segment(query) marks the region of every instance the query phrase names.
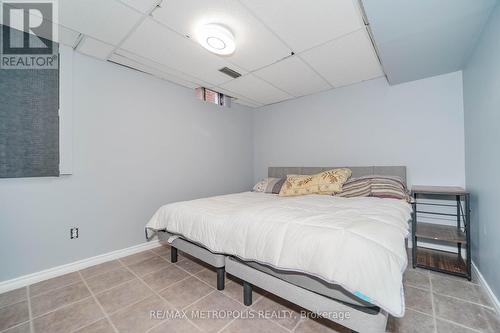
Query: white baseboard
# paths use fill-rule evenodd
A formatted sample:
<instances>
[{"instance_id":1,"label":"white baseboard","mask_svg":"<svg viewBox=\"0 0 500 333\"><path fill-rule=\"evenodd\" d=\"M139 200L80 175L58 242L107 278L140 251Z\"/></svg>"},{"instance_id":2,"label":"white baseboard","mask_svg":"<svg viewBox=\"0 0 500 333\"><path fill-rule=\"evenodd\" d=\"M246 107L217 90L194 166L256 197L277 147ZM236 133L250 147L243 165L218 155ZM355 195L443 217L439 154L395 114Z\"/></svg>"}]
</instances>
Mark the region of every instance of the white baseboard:
<instances>
[{"instance_id":1,"label":"white baseboard","mask_svg":"<svg viewBox=\"0 0 500 333\"><path fill-rule=\"evenodd\" d=\"M500 303L498 299L481 273L473 261L472 264L472 268L476 275L477 275L480 285L483 286L486 291L488 295L498 314L500 314Z\"/></svg>"},{"instance_id":2,"label":"white baseboard","mask_svg":"<svg viewBox=\"0 0 500 333\"><path fill-rule=\"evenodd\" d=\"M48 279L86 268L95 265L123 257L160 246L159 240L153 240L148 242L123 249L114 251L66 264L12 279L0 282L0 294L12 290L36 283Z\"/></svg>"}]
</instances>

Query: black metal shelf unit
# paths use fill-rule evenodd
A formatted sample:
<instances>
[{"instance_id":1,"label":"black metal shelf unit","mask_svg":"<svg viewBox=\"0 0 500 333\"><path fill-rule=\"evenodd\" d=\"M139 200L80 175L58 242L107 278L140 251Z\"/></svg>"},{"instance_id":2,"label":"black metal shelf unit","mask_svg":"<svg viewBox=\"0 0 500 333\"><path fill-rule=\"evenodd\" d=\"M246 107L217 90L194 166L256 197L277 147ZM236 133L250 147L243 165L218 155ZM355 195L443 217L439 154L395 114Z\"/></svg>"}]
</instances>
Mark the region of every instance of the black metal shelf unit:
<instances>
[{"instance_id":1,"label":"black metal shelf unit","mask_svg":"<svg viewBox=\"0 0 500 333\"><path fill-rule=\"evenodd\" d=\"M463 277L471 281L471 256L470 233L470 193L461 188L455 187L415 186L412 188L413 204L412 231L412 238L413 246L412 250L413 268L418 267ZM446 225L434 223L420 222L416 219L419 214L424 214L428 216L451 217L456 217L456 225ZM451 252L438 250L420 246L418 242L424 240L447 244L455 244L457 247L457 252ZM420 206L443 207L456 207L456 214L437 212L430 210L421 210ZM429 199L436 198L456 201L455 204L419 202L419 198L424 197ZM462 255L462 247L465 247L466 257L465 260Z\"/></svg>"}]
</instances>

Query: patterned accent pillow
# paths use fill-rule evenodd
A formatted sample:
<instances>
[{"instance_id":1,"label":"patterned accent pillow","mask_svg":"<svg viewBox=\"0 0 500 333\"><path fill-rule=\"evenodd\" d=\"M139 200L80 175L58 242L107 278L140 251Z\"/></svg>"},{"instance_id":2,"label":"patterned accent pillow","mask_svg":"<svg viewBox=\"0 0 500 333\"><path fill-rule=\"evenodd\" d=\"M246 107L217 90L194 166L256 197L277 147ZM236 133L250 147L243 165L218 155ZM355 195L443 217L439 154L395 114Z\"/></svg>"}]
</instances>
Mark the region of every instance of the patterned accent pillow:
<instances>
[{"instance_id":1,"label":"patterned accent pillow","mask_svg":"<svg viewBox=\"0 0 500 333\"><path fill-rule=\"evenodd\" d=\"M343 184L351 177L352 173L351 169L343 168L334 169L322 172L314 176L318 178L319 194L324 194L331 195L342 191Z\"/></svg>"},{"instance_id":2,"label":"patterned accent pillow","mask_svg":"<svg viewBox=\"0 0 500 333\"><path fill-rule=\"evenodd\" d=\"M279 193L280 196L295 196L311 194L318 193L319 189L318 183L318 179L313 175L288 175Z\"/></svg>"},{"instance_id":3,"label":"patterned accent pillow","mask_svg":"<svg viewBox=\"0 0 500 333\"><path fill-rule=\"evenodd\" d=\"M260 181L254 186L252 191L255 192L270 193L277 194L280 192L281 188L285 181L285 178L275 178L269 177L271 178L266 178Z\"/></svg>"},{"instance_id":4,"label":"patterned accent pillow","mask_svg":"<svg viewBox=\"0 0 500 333\"><path fill-rule=\"evenodd\" d=\"M281 196L295 196L313 194L331 194L342 191L342 186L351 175L351 170L343 168L344 169L334 169L326 171L313 175L288 175L284 184L279 194Z\"/></svg>"},{"instance_id":5,"label":"patterned accent pillow","mask_svg":"<svg viewBox=\"0 0 500 333\"><path fill-rule=\"evenodd\" d=\"M342 192L336 194L336 196L349 198L352 197L376 197L385 198L402 199L410 202L411 198L407 189L406 185L401 178L397 177L374 175L370 175L351 179L344 184Z\"/></svg>"}]
</instances>

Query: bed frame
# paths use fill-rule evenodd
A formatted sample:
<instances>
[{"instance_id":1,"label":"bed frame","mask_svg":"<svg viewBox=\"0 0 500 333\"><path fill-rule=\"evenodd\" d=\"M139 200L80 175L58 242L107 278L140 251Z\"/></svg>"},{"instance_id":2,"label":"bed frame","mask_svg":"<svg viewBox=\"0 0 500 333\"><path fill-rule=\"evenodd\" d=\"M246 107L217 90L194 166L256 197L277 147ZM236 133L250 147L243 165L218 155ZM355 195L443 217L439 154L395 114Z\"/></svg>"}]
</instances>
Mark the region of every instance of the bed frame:
<instances>
[{"instance_id":1,"label":"bed frame","mask_svg":"<svg viewBox=\"0 0 500 333\"><path fill-rule=\"evenodd\" d=\"M225 285L225 255L214 253L205 248L201 244L197 244L176 236L166 231L159 231L158 236L160 243L171 245L171 262L174 263L178 261L178 250L179 250L196 258L216 268L217 274L217 290L223 290ZM178 237L169 243L168 239L172 237Z\"/></svg>"},{"instance_id":2,"label":"bed frame","mask_svg":"<svg viewBox=\"0 0 500 333\"><path fill-rule=\"evenodd\" d=\"M252 287L256 286L302 307L316 314L328 314L326 318L357 332L377 333L385 331L387 324L388 314L380 308L362 300L335 284L330 284L315 277L300 273L281 271L271 267L254 262L246 262L233 257L211 252L200 245L181 238L176 238L168 244L171 246L171 262L177 262L177 249L178 249L209 264L217 269L217 289L224 290L224 276L226 272L242 280L243 284L244 304L248 306L252 304ZM399 176L406 184L406 166L362 166L360 167L346 167L352 170L352 177L357 177L370 175ZM284 177L288 174L313 174L339 167L268 167L268 177ZM165 241L173 235L165 231L158 234L160 241ZM345 317L349 313L349 318Z\"/></svg>"}]
</instances>

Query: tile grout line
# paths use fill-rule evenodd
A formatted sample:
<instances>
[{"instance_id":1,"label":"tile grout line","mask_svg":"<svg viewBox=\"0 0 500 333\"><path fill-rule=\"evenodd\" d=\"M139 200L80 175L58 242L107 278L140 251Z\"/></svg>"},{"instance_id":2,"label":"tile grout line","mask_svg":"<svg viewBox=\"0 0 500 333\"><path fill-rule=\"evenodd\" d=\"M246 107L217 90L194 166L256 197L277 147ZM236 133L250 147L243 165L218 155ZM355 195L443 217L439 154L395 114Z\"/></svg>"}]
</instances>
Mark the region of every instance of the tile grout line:
<instances>
[{"instance_id":1,"label":"tile grout line","mask_svg":"<svg viewBox=\"0 0 500 333\"><path fill-rule=\"evenodd\" d=\"M436 312L435 307L434 296L432 280L431 276L429 275L428 277L430 285L431 306L432 307L433 317L432 315L434 327L434 332L437 333L437 327Z\"/></svg>"},{"instance_id":2,"label":"tile grout line","mask_svg":"<svg viewBox=\"0 0 500 333\"><path fill-rule=\"evenodd\" d=\"M17 328L28 323L28 325L30 321L28 321L30 320L26 321L13 325L15 326L8 327L0 331L0 333L6 333L10 330Z\"/></svg>"},{"instance_id":3,"label":"tile grout line","mask_svg":"<svg viewBox=\"0 0 500 333\"><path fill-rule=\"evenodd\" d=\"M172 306L172 308L177 309L177 308L157 292L150 287L146 282L132 271L127 267L126 268L134 275L143 283L155 294L161 299L165 301L168 305ZM203 331L202 329L188 318L187 320L193 325L201 331ZM150 330L159 326L165 322L163 321L153 326ZM188 272L187 273L191 275L193 275Z\"/></svg>"},{"instance_id":4,"label":"tile grout line","mask_svg":"<svg viewBox=\"0 0 500 333\"><path fill-rule=\"evenodd\" d=\"M264 300L265 296L264 295L254 302L253 303L250 307L251 310L257 312L259 311L255 309L255 307L256 305ZM286 329L284 330L290 331L290 330L282 325L278 322L273 320L270 321L274 323L277 325L281 328ZM288 309L287 307L287 311L293 311L295 310ZM272 299L271 301L273 301Z\"/></svg>"},{"instance_id":5,"label":"tile grout line","mask_svg":"<svg viewBox=\"0 0 500 333\"><path fill-rule=\"evenodd\" d=\"M194 305L200 301L215 293L217 291L215 290L211 290L209 293L197 299L181 308L182 311L186 310L190 307Z\"/></svg>"},{"instance_id":6,"label":"tile grout line","mask_svg":"<svg viewBox=\"0 0 500 333\"><path fill-rule=\"evenodd\" d=\"M72 302L62 305L47 312L36 316L32 319L37 319L51 313L61 309L67 306L89 299L92 295L91 293L91 295ZM114 289L134 280L135 278L135 277L131 279L104 290L100 291L98 294L104 293ZM124 306L124 307L117 310L112 313L113 314L118 311L122 309L127 306ZM86 288L90 289L88 286ZM35 296L38 297L39 295Z\"/></svg>"},{"instance_id":7,"label":"tile grout line","mask_svg":"<svg viewBox=\"0 0 500 333\"><path fill-rule=\"evenodd\" d=\"M171 263L165 258L153 251L149 250L155 255L150 258L144 259L143 261L150 259L155 256L157 256L161 258L169 264L169 266L163 268L146 274L145 276L174 265L179 269L187 273L188 276L164 288L158 292L156 292L140 277L118 259L117 260L121 266L103 273L90 276L89 278L94 278L103 274L105 274L123 267L151 290L168 304L172 305L163 297L158 293L160 292L192 277L193 277L213 289L211 285L194 274L201 274L204 270L211 271L210 269L205 268L193 274L181 267ZM440 317L436 317L436 310L434 304L434 294L451 298L460 301L476 305L487 309L491 309L490 307L482 304L473 302L445 294L438 293L434 293L431 276L429 274L430 289L433 318L436 333L437 329L437 323L436 318L456 325L465 328L478 332L477 330L448 320ZM30 331L34 332L33 323L33 319L41 317L65 307L82 301L87 299L90 297L86 297L74 302L69 303L43 314L33 318L31 307L31 299L29 295L29 285L26 290L29 312L29 320L18 324L7 329L8 330L25 324L29 322L30 326ZM100 304L97 300L94 293L90 289L85 279L80 271L76 271L79 275L82 281L89 290L92 296L97 302L100 307ZM46 294L55 290L73 285L81 281L77 281L63 286L55 288L35 296L36 297ZM291 330L284 327L278 323L270 320L274 324L278 325L288 331L296 330L298 325L305 320L299 320L295 327ZM186 308L196 303L218 290L212 290L212 291L185 307ZM101 291L100 293L108 291L133 280L131 279L112 287ZM111 325L117 331L114 325L110 320L103 308L101 306L101 309ZM237 319L235 318L220 329L219 332L223 330ZM237 299L225 294L221 291L218 292L223 295L240 303ZM148 332L158 326L164 323L163 321L147 330ZM408 286L421 290L430 291L410 284L410 285ZM103 319L102 317L97 320L82 327L85 327ZM131 305L130 304L113 312L113 314ZM424 314L429 315L429 314L413 309L410 310ZM187 320L197 328L200 328L189 319ZM228 285L237 282L232 281L228 281L226 285ZM254 305L258 303L262 300L261 296L254 304ZM147 298L146 296L145 298L131 304L135 304ZM183 257L182 261L189 259ZM130 265L132 265L142 262L140 261ZM251 309L250 309L250 311L256 311Z\"/></svg>"},{"instance_id":8,"label":"tile grout line","mask_svg":"<svg viewBox=\"0 0 500 333\"><path fill-rule=\"evenodd\" d=\"M178 309L176 307L163 297L157 292L150 287L145 281L134 272L127 267L125 268L127 269L134 275L149 289L157 296L162 300L164 301L170 306L174 309ZM199 331L204 331L193 322L188 318L187 320L197 328L201 330ZM163 323L163 321L154 326L151 328L158 326Z\"/></svg>"},{"instance_id":9,"label":"tile grout line","mask_svg":"<svg viewBox=\"0 0 500 333\"><path fill-rule=\"evenodd\" d=\"M145 296L137 300L123 306L111 312L107 312L109 317L111 317L123 310L143 301L152 296L153 295L148 295L150 296ZM140 282L142 282L141 280Z\"/></svg>"},{"instance_id":10,"label":"tile grout line","mask_svg":"<svg viewBox=\"0 0 500 333\"><path fill-rule=\"evenodd\" d=\"M101 317L89 323L84 325L84 326L77 327L77 328L69 332L72 333L77 332L77 331L88 327L89 326L90 326L104 319L106 319L105 317ZM112 327L113 329L113 326Z\"/></svg>"},{"instance_id":11,"label":"tile grout line","mask_svg":"<svg viewBox=\"0 0 500 333\"><path fill-rule=\"evenodd\" d=\"M225 289L221 291L219 292L221 292L227 297L233 300L238 302L239 303L244 305L245 307L250 308L250 307L245 306L243 302L242 302L238 299L235 298L230 295L223 292ZM264 296L262 295L257 295L259 296L252 300L254 301L252 302L257 302L259 300ZM226 282L226 287L228 283L240 285L237 282L231 281L227 283ZM253 298L253 294L252 293L252 298ZM243 289L241 292L243 293Z\"/></svg>"},{"instance_id":12,"label":"tile grout line","mask_svg":"<svg viewBox=\"0 0 500 333\"><path fill-rule=\"evenodd\" d=\"M403 284L405 287L409 287L421 290L421 291L425 291L429 292L430 290L430 288L426 288L421 286L417 286L410 283L405 283Z\"/></svg>"},{"instance_id":13,"label":"tile grout line","mask_svg":"<svg viewBox=\"0 0 500 333\"><path fill-rule=\"evenodd\" d=\"M82 327L74 329L77 330L94 323L105 318L107 318L115 331L118 332L109 318L108 314L102 307L96 298L95 295L88 285L80 271L75 271L79 276L80 280L67 284L63 286L54 288L45 292L38 294L35 297L41 296L53 291L79 283L83 283L87 288L89 290L90 296L68 303L34 317L32 316L31 307L31 303L29 295L29 286L26 287L27 296L27 300L29 308L29 320L18 324L12 327L17 327L29 322L30 324L30 332L33 333L34 330L33 325L33 320L42 317L66 307L83 301L93 297L101 308L105 317L100 318L94 322L88 324ZM120 264L137 279L147 286L151 290L170 305L170 303L160 295L150 288L144 280L136 274L127 266L118 259L117 260ZM195 277L196 278L213 289L209 284L190 273L180 267L177 267L188 274L188 276L182 280L175 283L178 283L191 277ZM141 299L136 302L132 303L113 311L110 315L114 314L149 297L149 296ZM125 284L133 280L133 278L129 280L99 292L99 294L103 293ZM151 251L157 256L161 258L170 264L167 259L164 258ZM197 325L191 322L195 327L199 328ZM97 274L91 277L98 276L102 274ZM17 304L23 301L12 303ZM173 285L173 284L166 287L165 289ZM193 304L200 300L199 299L193 303ZM11 327L6 330L13 328ZM148 260L149 258L143 260ZM161 269L167 268L165 267ZM114 270L110 270L109 272Z\"/></svg>"},{"instance_id":14,"label":"tile grout line","mask_svg":"<svg viewBox=\"0 0 500 333\"><path fill-rule=\"evenodd\" d=\"M21 299L23 300L16 301L12 303L6 305L0 306L0 310L2 310L4 308L18 304L22 302L27 301L27 299Z\"/></svg>"},{"instance_id":15,"label":"tile grout line","mask_svg":"<svg viewBox=\"0 0 500 333\"><path fill-rule=\"evenodd\" d=\"M122 286L125 284L130 282L134 280L135 278L135 276L130 279L126 281L119 283L113 286L106 289L100 290L100 291L96 293L96 295L100 295L101 294L112 290ZM90 290L90 287L89 288Z\"/></svg>"},{"instance_id":16,"label":"tile grout line","mask_svg":"<svg viewBox=\"0 0 500 333\"><path fill-rule=\"evenodd\" d=\"M241 304L240 302L225 294L221 291L217 290L212 286L208 283L196 275L204 271L209 271L211 270L205 267L201 270L194 274L188 271L182 267L174 264L176 267L190 275L189 277L175 283L161 290L165 290L170 287L178 283L191 277L193 277L198 280L212 289L208 294L203 296L189 304L183 307L181 310L184 311L193 305L197 303L212 294L218 292L224 296L237 302ZM237 319L235 318L225 325L217 332L221 332L223 330L233 322ZM200 327L188 319L195 327L203 331ZM225 282L225 288L228 283L234 283L233 281ZM189 258L183 258L187 260Z\"/></svg>"},{"instance_id":17,"label":"tile grout line","mask_svg":"<svg viewBox=\"0 0 500 333\"><path fill-rule=\"evenodd\" d=\"M104 316L110 324L113 329L116 332L114 333L118 333L118 330L110 319L108 315L104 310L103 306L100 303L95 295L91 289L88 285L86 281L80 271L78 271L78 273L79 275L86 287L89 291L91 295L91 296L98 306L104 315ZM76 331L76 328L75 330L72 331Z\"/></svg>"},{"instance_id":18,"label":"tile grout line","mask_svg":"<svg viewBox=\"0 0 500 333\"><path fill-rule=\"evenodd\" d=\"M447 322L460 327L470 330L475 331L473 332L484 333L474 328L469 327L459 323L452 321L451 320L436 316L436 319Z\"/></svg>"},{"instance_id":19,"label":"tile grout line","mask_svg":"<svg viewBox=\"0 0 500 333\"><path fill-rule=\"evenodd\" d=\"M190 272L186 269L181 266L177 265L178 263L183 262L186 260L183 261L177 261L179 262L172 264L174 265L180 269L181 269L186 272L192 275L195 275L200 273L205 270L209 270L208 268L196 262L195 263L203 268L194 273ZM190 260L193 262L195 261Z\"/></svg>"},{"instance_id":20,"label":"tile grout line","mask_svg":"<svg viewBox=\"0 0 500 333\"><path fill-rule=\"evenodd\" d=\"M446 294L433 291L431 292L434 293L434 294L451 298L460 301L483 307L494 310L494 307L476 302L470 301L469 299L465 299L451 295ZM455 282L455 281L468 284L469 285L482 288L480 285L466 281L456 280L458 279L449 278L445 276L436 275L435 273L429 273L429 286L432 279L432 275L434 275L447 280ZM430 286L427 290L425 287L415 285L410 282L411 283L404 283L406 287L407 286L424 291L431 291Z\"/></svg>"},{"instance_id":21,"label":"tile grout line","mask_svg":"<svg viewBox=\"0 0 500 333\"><path fill-rule=\"evenodd\" d=\"M216 333L220 333L221 332L227 328L229 326L235 321L236 321L236 318L231 319L227 324L226 322L225 326L224 324L222 328L217 331L216 332Z\"/></svg>"},{"instance_id":22,"label":"tile grout line","mask_svg":"<svg viewBox=\"0 0 500 333\"><path fill-rule=\"evenodd\" d=\"M215 288L207 282L202 279L196 275L191 274L193 275L192 276L205 284L214 289L217 289ZM209 269L205 268L205 269L197 273L198 274L204 271L205 270L211 271ZM225 279L226 281L226 276Z\"/></svg>"},{"instance_id":23,"label":"tile grout line","mask_svg":"<svg viewBox=\"0 0 500 333\"><path fill-rule=\"evenodd\" d=\"M78 300L62 305L49 311L39 315L33 317L33 320L39 319L40 318L57 311L62 309L68 306L73 305L77 303L81 302L88 299L92 297L93 296L88 296Z\"/></svg>"},{"instance_id":24,"label":"tile grout line","mask_svg":"<svg viewBox=\"0 0 500 333\"><path fill-rule=\"evenodd\" d=\"M95 265L96 266L107 263L111 263L111 262L115 261L118 263L118 267L108 269L100 273L92 274L94 275L85 276L82 274L80 274L83 280L84 279L91 279L108 273L112 271L114 271L123 267L123 266L119 260L117 259L107 262ZM91 267L86 267L88 268L95 267L93 266L89 266ZM79 270L79 272L82 272L84 270Z\"/></svg>"},{"instance_id":25,"label":"tile grout line","mask_svg":"<svg viewBox=\"0 0 500 333\"><path fill-rule=\"evenodd\" d=\"M298 321L292 329L290 329L290 332L294 332L298 327L298 326L307 319L303 318L302 317L301 315ZM343 326L342 324L341 326Z\"/></svg>"},{"instance_id":26,"label":"tile grout line","mask_svg":"<svg viewBox=\"0 0 500 333\"><path fill-rule=\"evenodd\" d=\"M420 314L424 315L428 317L433 317L433 315L422 311L414 308L407 308L408 310L419 313ZM404 319L404 317L400 318L398 319Z\"/></svg>"},{"instance_id":27,"label":"tile grout line","mask_svg":"<svg viewBox=\"0 0 500 333\"><path fill-rule=\"evenodd\" d=\"M161 293L167 289L172 287L173 286L182 282L192 277L193 276L188 276L178 281L167 286L166 287L159 290L158 289L158 293Z\"/></svg>"},{"instance_id":28,"label":"tile grout line","mask_svg":"<svg viewBox=\"0 0 500 333\"><path fill-rule=\"evenodd\" d=\"M224 290L216 290L214 291L218 291L221 293L225 296L243 305L246 311L253 312L257 312L256 310L252 308L253 304L251 306L247 306L239 300L231 296L224 293ZM290 332L293 332L302 321L302 318L298 321L295 327L291 330L285 327L280 325L279 323L275 322L270 319L266 318L263 319L270 321L272 323L277 325L286 330ZM258 295L253 301L254 304L258 302L263 298L264 298L264 295ZM239 285L239 283L232 281L228 282L230 283ZM191 304L193 304L199 301L196 301ZM202 298L209 296L207 295Z\"/></svg>"},{"instance_id":29,"label":"tile grout line","mask_svg":"<svg viewBox=\"0 0 500 333\"><path fill-rule=\"evenodd\" d=\"M433 292L433 294L446 297L451 298L458 301L468 303L477 306L489 309L494 311L496 310L492 307L482 304L474 302L472 302L469 300L464 299L449 295L436 292Z\"/></svg>"},{"instance_id":30,"label":"tile grout line","mask_svg":"<svg viewBox=\"0 0 500 333\"><path fill-rule=\"evenodd\" d=\"M29 320L30 332L33 333L34 333L34 328L32 311L31 302L29 284L26 288L26 293L28 306L29 316Z\"/></svg>"},{"instance_id":31,"label":"tile grout line","mask_svg":"<svg viewBox=\"0 0 500 333\"><path fill-rule=\"evenodd\" d=\"M67 287L74 285L81 282L79 279L78 281L74 281L70 283L60 286L56 287L38 294L32 295L29 297L36 298L40 296L43 296L51 292ZM76 271L72 273L76 273L79 271ZM49 281L47 280L46 280L44 281ZM42 281L40 282L45 282L43 281Z\"/></svg>"}]
</instances>

